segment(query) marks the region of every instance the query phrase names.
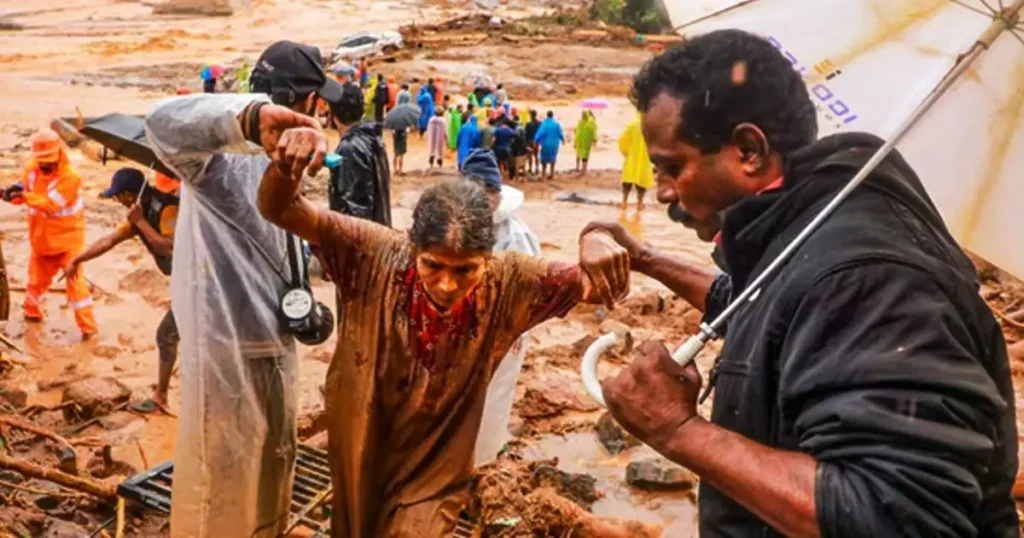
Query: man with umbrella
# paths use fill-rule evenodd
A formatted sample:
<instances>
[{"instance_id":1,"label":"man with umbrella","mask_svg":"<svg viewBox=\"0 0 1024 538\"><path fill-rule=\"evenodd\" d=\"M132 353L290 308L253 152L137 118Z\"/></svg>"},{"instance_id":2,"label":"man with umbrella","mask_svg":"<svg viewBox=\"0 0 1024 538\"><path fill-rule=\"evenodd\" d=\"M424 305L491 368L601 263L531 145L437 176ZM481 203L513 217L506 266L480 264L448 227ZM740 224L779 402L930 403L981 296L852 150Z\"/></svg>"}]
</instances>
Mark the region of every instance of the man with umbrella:
<instances>
[{"instance_id":1,"label":"man with umbrella","mask_svg":"<svg viewBox=\"0 0 1024 538\"><path fill-rule=\"evenodd\" d=\"M978 294L978 278L969 259L952 238L913 169L896 153L887 157L801 247L796 256L743 305L725 329L725 344L707 381L716 394L710 422L696 412L703 383L695 367L679 368L662 344L646 344L628 370L603 385L604 396L615 419L645 443L700 476L700 536L1018 536L1018 517L1010 494L1018 464L1014 395L1003 337L993 314ZM666 283L714 320L735 292L741 291L866 163L883 142L865 133L836 134L817 142L816 112L802 78L771 42L744 32L728 29L696 37L652 60L635 79L631 97L643 115L642 128L656 172L659 202L684 206L704 238L715 238L725 273L718 276L651 252L614 225L591 225L609 230L631 253L632 267Z\"/></svg>"},{"instance_id":2,"label":"man with umbrella","mask_svg":"<svg viewBox=\"0 0 1024 538\"><path fill-rule=\"evenodd\" d=\"M3 199L14 204L27 206L29 241L31 248L28 270L29 274L23 307L26 321L42 321L44 315L41 305L52 280L84 247L85 235L84 203L80 192L81 180L69 161L63 142L52 129L42 129L31 137L31 159L24 169L20 181L3 190ZM98 330L93 310L93 300L87 284L81 275L68 275L66 279L66 294L83 339L90 339Z\"/></svg>"},{"instance_id":3,"label":"man with umbrella","mask_svg":"<svg viewBox=\"0 0 1024 538\"><path fill-rule=\"evenodd\" d=\"M286 130L298 126L321 129L312 115L319 97L333 103L341 98L341 86L325 73L318 48L284 40L270 45L259 58L249 79L252 93L184 96L163 101L149 112L144 125L154 151L182 182L172 279L172 306L181 336L179 430L176 445L171 525L172 537L204 538L233 536L274 537L284 531L288 521L296 447L297 363L295 340L315 344L334 326L322 327L325 317L314 302L301 312L304 265L297 261L302 248L295 238L263 219L254 205L260 180L273 158L282 159L277 146ZM289 322L296 316L308 321L308 331Z\"/></svg>"},{"instance_id":4,"label":"man with umbrella","mask_svg":"<svg viewBox=\"0 0 1024 538\"><path fill-rule=\"evenodd\" d=\"M80 265L103 255L118 245L135 237L139 238L153 257L159 270L165 275L171 275L174 234L179 208L179 197L175 194L164 192L147 184L144 174L136 168L123 168L115 172L107 189L100 194L101 198L114 199L129 209L126 220L112 232L94 243L68 263L64 270L68 277L77 277ZM157 329L156 340L159 356L158 382L152 399L133 407L137 412L152 412L166 405L170 381L177 355L180 338L172 311L168 310Z\"/></svg>"}]
</instances>

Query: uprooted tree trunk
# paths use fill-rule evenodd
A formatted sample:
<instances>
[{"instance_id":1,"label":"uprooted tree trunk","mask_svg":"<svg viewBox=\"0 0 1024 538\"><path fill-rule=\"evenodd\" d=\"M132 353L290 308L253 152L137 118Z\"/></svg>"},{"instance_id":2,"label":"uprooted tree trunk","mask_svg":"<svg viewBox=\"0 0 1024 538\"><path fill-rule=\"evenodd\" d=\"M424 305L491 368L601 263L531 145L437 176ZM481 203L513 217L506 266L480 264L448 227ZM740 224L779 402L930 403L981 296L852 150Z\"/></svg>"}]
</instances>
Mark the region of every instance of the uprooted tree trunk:
<instances>
[{"instance_id":1,"label":"uprooted tree trunk","mask_svg":"<svg viewBox=\"0 0 1024 538\"><path fill-rule=\"evenodd\" d=\"M117 495L115 487L84 478L65 473L61 471L4 455L0 455L0 469L9 469L20 473L28 477L49 481L71 489L92 495L104 500L111 501L115 500Z\"/></svg>"}]
</instances>

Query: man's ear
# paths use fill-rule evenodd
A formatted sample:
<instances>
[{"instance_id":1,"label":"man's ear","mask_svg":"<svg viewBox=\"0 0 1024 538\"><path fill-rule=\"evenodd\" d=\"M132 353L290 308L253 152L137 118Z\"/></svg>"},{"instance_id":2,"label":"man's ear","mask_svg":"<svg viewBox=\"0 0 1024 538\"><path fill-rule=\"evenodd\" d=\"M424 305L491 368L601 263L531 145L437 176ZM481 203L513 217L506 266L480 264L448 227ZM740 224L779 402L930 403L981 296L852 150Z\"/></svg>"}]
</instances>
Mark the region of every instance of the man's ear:
<instances>
[{"instance_id":1,"label":"man's ear","mask_svg":"<svg viewBox=\"0 0 1024 538\"><path fill-rule=\"evenodd\" d=\"M754 176L761 172L769 163L769 157L771 153L771 149L766 137L761 129L752 123L741 123L735 127L733 132L732 143L740 152L740 159L742 168L747 175Z\"/></svg>"}]
</instances>

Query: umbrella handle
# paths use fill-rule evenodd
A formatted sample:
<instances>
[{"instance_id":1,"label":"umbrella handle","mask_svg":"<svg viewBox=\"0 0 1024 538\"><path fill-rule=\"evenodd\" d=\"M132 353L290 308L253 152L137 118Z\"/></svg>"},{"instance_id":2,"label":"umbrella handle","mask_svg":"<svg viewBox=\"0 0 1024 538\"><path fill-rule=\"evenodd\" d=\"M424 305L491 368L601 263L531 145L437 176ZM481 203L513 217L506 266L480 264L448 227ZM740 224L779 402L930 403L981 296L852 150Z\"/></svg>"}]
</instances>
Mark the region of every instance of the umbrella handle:
<instances>
[{"instance_id":1,"label":"umbrella handle","mask_svg":"<svg viewBox=\"0 0 1024 538\"><path fill-rule=\"evenodd\" d=\"M597 367L602 355L617 344L618 336L614 333L609 333L602 336L589 346L584 355L581 367L581 376L585 389L596 402L602 407L607 407L597 374ZM696 357L703 349L709 339L702 331L690 337L673 353L672 358L679 365L685 367L694 361Z\"/></svg>"}]
</instances>

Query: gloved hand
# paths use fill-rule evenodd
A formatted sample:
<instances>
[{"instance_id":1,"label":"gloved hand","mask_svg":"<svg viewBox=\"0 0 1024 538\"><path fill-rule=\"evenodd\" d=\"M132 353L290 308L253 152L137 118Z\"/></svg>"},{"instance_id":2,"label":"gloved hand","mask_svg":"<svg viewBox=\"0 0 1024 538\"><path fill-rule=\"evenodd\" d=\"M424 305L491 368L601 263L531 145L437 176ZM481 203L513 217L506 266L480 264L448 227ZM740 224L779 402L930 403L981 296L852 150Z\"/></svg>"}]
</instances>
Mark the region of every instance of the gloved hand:
<instances>
[{"instance_id":1,"label":"gloved hand","mask_svg":"<svg viewBox=\"0 0 1024 538\"><path fill-rule=\"evenodd\" d=\"M8 202L10 202L16 197L21 195L24 191L24 187L19 181L9 186L3 190L3 199Z\"/></svg>"}]
</instances>

